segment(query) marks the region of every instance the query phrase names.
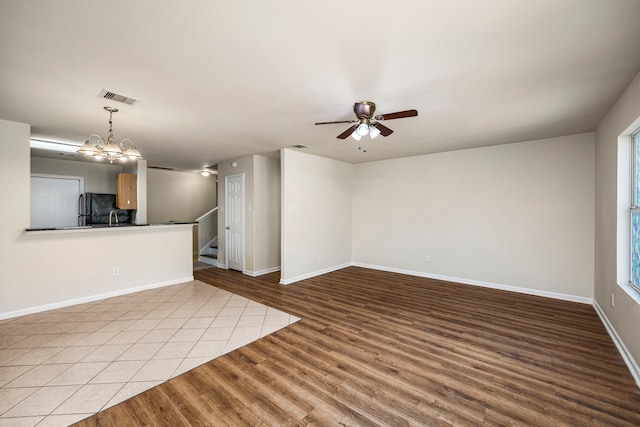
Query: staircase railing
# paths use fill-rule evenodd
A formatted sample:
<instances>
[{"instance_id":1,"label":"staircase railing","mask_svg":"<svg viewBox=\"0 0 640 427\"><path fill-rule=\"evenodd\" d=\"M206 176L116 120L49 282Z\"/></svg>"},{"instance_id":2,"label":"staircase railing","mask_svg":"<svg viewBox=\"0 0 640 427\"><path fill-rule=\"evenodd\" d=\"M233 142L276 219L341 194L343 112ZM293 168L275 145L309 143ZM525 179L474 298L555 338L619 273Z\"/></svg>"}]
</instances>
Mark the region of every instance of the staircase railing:
<instances>
[{"instance_id":1,"label":"staircase railing","mask_svg":"<svg viewBox=\"0 0 640 427\"><path fill-rule=\"evenodd\" d=\"M209 243L213 241L218 235L217 225L218 215L218 206L209 211L194 220L198 223L198 247L200 253L208 247Z\"/></svg>"}]
</instances>

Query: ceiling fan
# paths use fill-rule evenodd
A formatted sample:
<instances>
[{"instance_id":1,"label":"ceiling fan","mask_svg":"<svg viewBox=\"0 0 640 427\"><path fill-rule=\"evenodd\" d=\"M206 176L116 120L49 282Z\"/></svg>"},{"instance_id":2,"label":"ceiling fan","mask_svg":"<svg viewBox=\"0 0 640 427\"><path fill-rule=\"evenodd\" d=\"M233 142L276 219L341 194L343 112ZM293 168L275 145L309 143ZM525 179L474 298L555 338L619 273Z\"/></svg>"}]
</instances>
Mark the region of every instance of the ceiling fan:
<instances>
[{"instance_id":1,"label":"ceiling fan","mask_svg":"<svg viewBox=\"0 0 640 427\"><path fill-rule=\"evenodd\" d=\"M356 102L353 107L356 119L351 120L324 122L316 122L315 125L335 124L344 123L356 123L345 131L337 136L338 139L345 139L351 135L355 140L360 140L362 136L369 135L372 139L381 134L385 137L393 133L393 131L379 122L381 121L418 116L418 112L414 109L379 115L374 116L376 105L372 102L365 101L363 102Z\"/></svg>"}]
</instances>

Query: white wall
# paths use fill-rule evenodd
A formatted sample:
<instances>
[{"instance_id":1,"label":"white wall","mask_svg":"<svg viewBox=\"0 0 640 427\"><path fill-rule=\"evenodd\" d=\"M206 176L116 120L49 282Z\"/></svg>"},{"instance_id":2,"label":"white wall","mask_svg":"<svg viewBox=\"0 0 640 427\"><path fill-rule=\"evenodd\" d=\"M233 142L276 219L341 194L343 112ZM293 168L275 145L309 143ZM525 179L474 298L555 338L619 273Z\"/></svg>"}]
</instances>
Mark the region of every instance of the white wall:
<instances>
[{"instance_id":1,"label":"white wall","mask_svg":"<svg viewBox=\"0 0 640 427\"><path fill-rule=\"evenodd\" d=\"M471 283L531 290L535 293L588 301L593 295L593 241L594 135L589 133L557 138L361 164L355 166L353 198L353 262Z\"/></svg>"},{"instance_id":2,"label":"white wall","mask_svg":"<svg viewBox=\"0 0 640 427\"><path fill-rule=\"evenodd\" d=\"M11 209L0 209L0 304L11 304L13 292L20 292L20 288L23 284L22 276L14 264L14 249L22 237L25 229L29 227L30 217L30 151L29 147L30 125L0 120L0 144L3 148L3 154L0 158L0 179L5 185L0 186L2 200L11 201ZM25 273L34 270L32 264ZM18 256L18 260L22 261L22 256ZM6 310L0 309L0 313Z\"/></svg>"},{"instance_id":3,"label":"white wall","mask_svg":"<svg viewBox=\"0 0 640 427\"><path fill-rule=\"evenodd\" d=\"M147 170L147 218L149 223L173 221L192 221L212 209L216 206L216 176L203 177L199 174L185 172L161 170L152 168Z\"/></svg>"},{"instance_id":4,"label":"white wall","mask_svg":"<svg viewBox=\"0 0 640 427\"><path fill-rule=\"evenodd\" d=\"M0 144L3 148L3 155L0 159L0 181L12 184L2 186L2 200L11 200L11 209L1 209L0 228L0 318L12 316L40 308L64 304L70 301L111 293L124 293L131 289L180 282L192 279L191 245L192 230L190 226L149 229L107 230L100 232L76 232L45 235L25 235L24 230L29 227L29 180L30 172L29 125L5 121L0 121ZM120 276L114 277L111 270L120 266ZM106 253L110 257L108 262L104 260Z\"/></svg>"},{"instance_id":5,"label":"white wall","mask_svg":"<svg viewBox=\"0 0 640 427\"><path fill-rule=\"evenodd\" d=\"M117 175L122 172L122 165L115 165L93 162L86 162L35 157L31 157L31 173L74 176L80 176L84 177L84 192L116 194L116 185Z\"/></svg>"},{"instance_id":6,"label":"white wall","mask_svg":"<svg viewBox=\"0 0 640 427\"><path fill-rule=\"evenodd\" d=\"M351 261L352 218L352 191L353 165L338 161L311 155L284 148L281 153L282 175L282 261L281 283L287 284L349 265Z\"/></svg>"},{"instance_id":7,"label":"white wall","mask_svg":"<svg viewBox=\"0 0 640 427\"><path fill-rule=\"evenodd\" d=\"M595 163L596 177L595 220L595 300L626 348L628 356L636 361L636 381L640 382L640 372L637 368L640 363L640 335L638 331L640 324L640 298L635 299L621 287L626 283L618 283L617 266L617 257L628 257L628 246L624 245L618 252L616 239L618 223L617 200L617 177L618 167L627 168L625 164L618 165L618 158L628 158L624 152L618 153L619 137L629 133L639 126L640 110L640 74L638 74L596 129L596 150ZM615 306L611 306L610 299L612 293L615 298ZM620 277L629 277L625 272L621 272ZM626 217L619 220L626 221Z\"/></svg>"},{"instance_id":8,"label":"white wall","mask_svg":"<svg viewBox=\"0 0 640 427\"><path fill-rule=\"evenodd\" d=\"M274 271L280 269L281 246L280 242L281 228L281 182L280 159L256 155L254 159L254 191L253 216L255 225L253 249L254 253L252 275L258 275L264 272Z\"/></svg>"},{"instance_id":9,"label":"white wall","mask_svg":"<svg viewBox=\"0 0 640 427\"><path fill-rule=\"evenodd\" d=\"M147 187L148 175L147 160L138 160L135 164L135 173L137 176L137 208L135 216L135 224L148 224L148 206Z\"/></svg>"}]
</instances>

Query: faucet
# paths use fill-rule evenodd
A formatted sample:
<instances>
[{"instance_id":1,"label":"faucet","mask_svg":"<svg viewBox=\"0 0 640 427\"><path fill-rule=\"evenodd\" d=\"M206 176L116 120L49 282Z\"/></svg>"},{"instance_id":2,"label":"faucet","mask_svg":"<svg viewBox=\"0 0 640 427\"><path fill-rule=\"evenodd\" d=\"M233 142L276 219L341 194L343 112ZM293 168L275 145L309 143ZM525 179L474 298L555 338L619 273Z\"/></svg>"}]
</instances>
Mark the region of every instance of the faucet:
<instances>
[{"instance_id":1,"label":"faucet","mask_svg":"<svg viewBox=\"0 0 640 427\"><path fill-rule=\"evenodd\" d=\"M111 210L109 214L109 226L112 226L112 213L115 217L115 223L117 227L118 225L118 220L117 211L115 210Z\"/></svg>"}]
</instances>

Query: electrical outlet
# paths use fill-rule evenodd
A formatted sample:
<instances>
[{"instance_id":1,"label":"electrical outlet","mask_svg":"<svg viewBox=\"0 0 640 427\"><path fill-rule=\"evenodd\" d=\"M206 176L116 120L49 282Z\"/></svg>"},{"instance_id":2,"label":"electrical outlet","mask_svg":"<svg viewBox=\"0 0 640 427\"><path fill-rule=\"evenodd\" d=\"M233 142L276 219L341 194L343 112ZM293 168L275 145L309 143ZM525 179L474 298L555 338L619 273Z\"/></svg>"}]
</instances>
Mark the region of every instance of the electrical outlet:
<instances>
[{"instance_id":1,"label":"electrical outlet","mask_svg":"<svg viewBox=\"0 0 640 427\"><path fill-rule=\"evenodd\" d=\"M424 258L425 263L426 262L430 262L430 256L426 255Z\"/></svg>"},{"instance_id":2,"label":"electrical outlet","mask_svg":"<svg viewBox=\"0 0 640 427\"><path fill-rule=\"evenodd\" d=\"M614 293L611 293L610 297L611 299L611 305L613 308L615 304L615 300Z\"/></svg>"},{"instance_id":3,"label":"electrical outlet","mask_svg":"<svg viewBox=\"0 0 640 427\"><path fill-rule=\"evenodd\" d=\"M114 267L113 270L113 276L118 276L120 275L120 271L119 267Z\"/></svg>"}]
</instances>

